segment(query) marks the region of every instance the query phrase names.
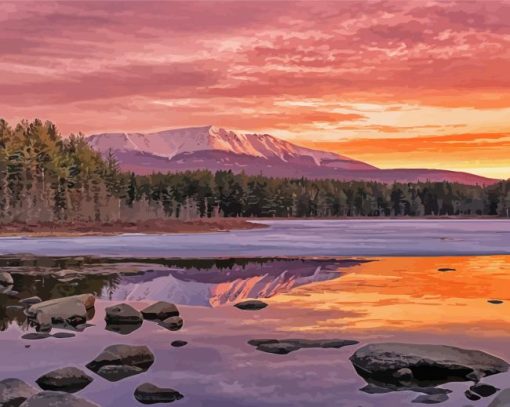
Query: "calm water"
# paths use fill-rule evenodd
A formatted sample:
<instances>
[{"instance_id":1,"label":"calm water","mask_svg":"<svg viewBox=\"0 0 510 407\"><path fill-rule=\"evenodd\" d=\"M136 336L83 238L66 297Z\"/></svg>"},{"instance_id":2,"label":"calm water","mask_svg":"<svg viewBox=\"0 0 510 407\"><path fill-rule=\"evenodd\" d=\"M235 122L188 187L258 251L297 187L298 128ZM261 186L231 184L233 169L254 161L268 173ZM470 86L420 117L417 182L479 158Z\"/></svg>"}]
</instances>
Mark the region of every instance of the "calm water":
<instances>
[{"instance_id":1,"label":"calm water","mask_svg":"<svg viewBox=\"0 0 510 407\"><path fill-rule=\"evenodd\" d=\"M199 257L233 256L237 257L270 256L405 256L510 254L510 220L292 220L288 221L264 221L270 228L223 233L157 235L130 235L99 237L59 238L0 238L0 254L27 253L48 256L77 255L114 256Z\"/></svg>"}]
</instances>

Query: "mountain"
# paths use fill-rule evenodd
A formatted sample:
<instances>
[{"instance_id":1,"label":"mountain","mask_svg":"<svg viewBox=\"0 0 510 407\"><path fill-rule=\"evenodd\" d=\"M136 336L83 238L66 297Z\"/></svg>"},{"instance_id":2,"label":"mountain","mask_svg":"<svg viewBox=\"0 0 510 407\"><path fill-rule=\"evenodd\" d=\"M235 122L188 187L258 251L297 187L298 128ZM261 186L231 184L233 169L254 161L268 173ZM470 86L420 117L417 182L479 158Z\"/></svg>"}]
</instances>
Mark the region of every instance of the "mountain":
<instances>
[{"instance_id":1,"label":"mountain","mask_svg":"<svg viewBox=\"0 0 510 407\"><path fill-rule=\"evenodd\" d=\"M242 134L212 126L168 130L152 133L103 133L89 136L88 140L93 149L105 155L111 150L119 162L122 169L140 174L146 174L154 172L175 172L188 170L207 169L212 171L229 170L254 175L260 174L277 177L304 177L318 179L331 178L345 180L365 180L385 182L448 181L469 184L492 184L495 180L463 172L427 169L381 169L366 163L338 154L301 147L267 134Z\"/></svg>"}]
</instances>

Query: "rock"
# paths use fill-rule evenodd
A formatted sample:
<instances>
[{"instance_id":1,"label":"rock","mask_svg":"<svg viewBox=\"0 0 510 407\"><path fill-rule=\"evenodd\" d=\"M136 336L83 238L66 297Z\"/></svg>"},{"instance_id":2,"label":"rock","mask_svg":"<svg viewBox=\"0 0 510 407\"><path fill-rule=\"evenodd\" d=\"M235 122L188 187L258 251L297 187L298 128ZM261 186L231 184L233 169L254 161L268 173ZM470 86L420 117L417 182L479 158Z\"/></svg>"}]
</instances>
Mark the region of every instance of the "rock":
<instances>
[{"instance_id":1,"label":"rock","mask_svg":"<svg viewBox=\"0 0 510 407\"><path fill-rule=\"evenodd\" d=\"M26 399L31 397L39 392L35 388L27 384L21 380L14 378L8 378L0 381L0 406L11 407L16 407L22 404Z\"/></svg>"},{"instance_id":2,"label":"rock","mask_svg":"<svg viewBox=\"0 0 510 407\"><path fill-rule=\"evenodd\" d=\"M30 340L37 340L49 338L51 335L48 333L44 333L40 332L42 333L32 333L24 334L21 338L21 339Z\"/></svg>"},{"instance_id":3,"label":"rock","mask_svg":"<svg viewBox=\"0 0 510 407\"><path fill-rule=\"evenodd\" d=\"M456 271L456 269L454 268L448 268L444 267L446 268L439 268L438 271L443 272L447 272Z\"/></svg>"},{"instance_id":4,"label":"rock","mask_svg":"<svg viewBox=\"0 0 510 407\"><path fill-rule=\"evenodd\" d=\"M68 393L62 392L44 391L31 397L24 402L20 407L90 407L99 407L98 405L87 400L80 398Z\"/></svg>"},{"instance_id":5,"label":"rock","mask_svg":"<svg viewBox=\"0 0 510 407\"><path fill-rule=\"evenodd\" d=\"M40 311L37 314L35 319L37 327L37 331L42 332L47 332L49 333L52 329L52 317L48 314L44 312Z\"/></svg>"},{"instance_id":6,"label":"rock","mask_svg":"<svg viewBox=\"0 0 510 407\"><path fill-rule=\"evenodd\" d=\"M7 290L9 291L5 291L4 294L12 298L18 298L19 292L15 290Z\"/></svg>"},{"instance_id":7,"label":"rock","mask_svg":"<svg viewBox=\"0 0 510 407\"><path fill-rule=\"evenodd\" d=\"M468 400L476 401L481 399L481 396L475 393L468 389L469 390L466 390L464 394L465 394L466 398L470 399Z\"/></svg>"},{"instance_id":8,"label":"rock","mask_svg":"<svg viewBox=\"0 0 510 407\"><path fill-rule=\"evenodd\" d=\"M82 304L86 310L93 308L95 303L95 299L94 295L90 294L83 294L79 295L64 297L41 302L33 305L27 310L27 316L35 317L38 311L44 311L62 308L69 304L78 302Z\"/></svg>"},{"instance_id":9,"label":"rock","mask_svg":"<svg viewBox=\"0 0 510 407\"><path fill-rule=\"evenodd\" d=\"M141 368L133 366L128 366L122 365L118 366L114 365L107 365L101 367L97 372L98 375L104 378L109 381L114 382L121 380L125 378L139 374L144 372L145 370Z\"/></svg>"},{"instance_id":10,"label":"rock","mask_svg":"<svg viewBox=\"0 0 510 407\"><path fill-rule=\"evenodd\" d=\"M180 340L176 340L171 343L172 348L173 347L181 347L186 346L188 342Z\"/></svg>"},{"instance_id":11,"label":"rock","mask_svg":"<svg viewBox=\"0 0 510 407\"><path fill-rule=\"evenodd\" d=\"M134 393L135 398L140 402L146 404L165 403L169 403L183 398L182 394L175 390L170 388L161 388L149 383L145 383L138 386Z\"/></svg>"},{"instance_id":12,"label":"rock","mask_svg":"<svg viewBox=\"0 0 510 407\"><path fill-rule=\"evenodd\" d=\"M469 388L474 393L482 397L489 397L496 393L499 389L491 385L482 383L477 383Z\"/></svg>"},{"instance_id":13,"label":"rock","mask_svg":"<svg viewBox=\"0 0 510 407\"><path fill-rule=\"evenodd\" d=\"M36 321L40 326L42 320L47 324L49 320L53 324L65 324L73 326L85 323L87 319L87 311L84 305L80 301L72 300L71 301L63 302L47 306L36 311ZM37 306L45 302L34 305ZM33 306L28 309L30 310L35 306Z\"/></svg>"},{"instance_id":14,"label":"rock","mask_svg":"<svg viewBox=\"0 0 510 407\"><path fill-rule=\"evenodd\" d=\"M162 321L168 318L178 316L180 315L178 310L175 304L170 303L162 301L159 301L147 307L141 311L143 318L149 320L153 320L157 319Z\"/></svg>"},{"instance_id":15,"label":"rock","mask_svg":"<svg viewBox=\"0 0 510 407\"><path fill-rule=\"evenodd\" d=\"M491 304L499 305L504 303L504 301L497 299L493 299L486 301Z\"/></svg>"},{"instance_id":16,"label":"rock","mask_svg":"<svg viewBox=\"0 0 510 407\"><path fill-rule=\"evenodd\" d=\"M106 314L105 319L107 323L116 324L139 324L143 322L143 318L142 314L131 306L127 304L118 304L105 309Z\"/></svg>"},{"instance_id":17,"label":"rock","mask_svg":"<svg viewBox=\"0 0 510 407\"><path fill-rule=\"evenodd\" d=\"M32 296L34 297L31 297L23 299L20 300L19 303L29 306L42 302L42 300L41 298L37 296Z\"/></svg>"},{"instance_id":18,"label":"rock","mask_svg":"<svg viewBox=\"0 0 510 407\"><path fill-rule=\"evenodd\" d=\"M340 348L345 346L354 345L359 342L351 340L333 339L334 340L326 339L313 340L303 339L288 339L284 340L268 339L254 339L247 342L251 345L255 346L257 350L270 353L283 355L304 348Z\"/></svg>"},{"instance_id":19,"label":"rock","mask_svg":"<svg viewBox=\"0 0 510 407\"><path fill-rule=\"evenodd\" d=\"M172 331L176 331L181 329L183 325L183 320L181 317L175 316L166 319L160 322L159 325L167 329Z\"/></svg>"},{"instance_id":20,"label":"rock","mask_svg":"<svg viewBox=\"0 0 510 407\"><path fill-rule=\"evenodd\" d=\"M49 372L37 379L36 382L43 390L51 390L62 391L70 393L74 393L84 388L94 380L78 368L72 367L66 367Z\"/></svg>"},{"instance_id":21,"label":"rock","mask_svg":"<svg viewBox=\"0 0 510 407\"><path fill-rule=\"evenodd\" d=\"M448 400L448 396L446 394L440 393L439 394L425 395L421 395L412 400L412 403L433 404L438 404L444 402Z\"/></svg>"},{"instance_id":22,"label":"rock","mask_svg":"<svg viewBox=\"0 0 510 407\"><path fill-rule=\"evenodd\" d=\"M510 388L502 391L501 391L489 405L489 407L510 407Z\"/></svg>"},{"instance_id":23,"label":"rock","mask_svg":"<svg viewBox=\"0 0 510 407\"><path fill-rule=\"evenodd\" d=\"M95 372L108 380L112 380L105 373L105 369L100 371L101 367L108 366L134 367L141 370L134 373L134 369L127 369L131 373L130 375L145 372L154 362L154 356L147 346L116 345L111 345L106 348L92 361L86 365L87 368Z\"/></svg>"},{"instance_id":24,"label":"rock","mask_svg":"<svg viewBox=\"0 0 510 407\"><path fill-rule=\"evenodd\" d=\"M260 310L267 307L269 305L268 304L262 301L258 300L248 300L241 302L234 305L236 308L243 310Z\"/></svg>"},{"instance_id":25,"label":"rock","mask_svg":"<svg viewBox=\"0 0 510 407\"><path fill-rule=\"evenodd\" d=\"M387 384L399 385L399 381L395 378L394 374L401 369L411 369L413 376L412 382L418 385L422 382L433 382L437 384L453 381L459 381L478 380L483 377L507 371L509 367L508 363L501 359L481 351L463 349L450 346L395 343L379 343L365 346L356 351L350 359L357 372L363 377Z\"/></svg>"},{"instance_id":26,"label":"rock","mask_svg":"<svg viewBox=\"0 0 510 407\"><path fill-rule=\"evenodd\" d=\"M14 284L14 281L11 275L7 272L0 272L0 285L8 286Z\"/></svg>"},{"instance_id":27,"label":"rock","mask_svg":"<svg viewBox=\"0 0 510 407\"><path fill-rule=\"evenodd\" d=\"M406 368L402 368L402 369L397 370L393 375L394 378L400 381L409 381L413 379L413 373L410 369Z\"/></svg>"},{"instance_id":28,"label":"rock","mask_svg":"<svg viewBox=\"0 0 510 407\"><path fill-rule=\"evenodd\" d=\"M127 335L135 331L141 327L142 323L135 324L129 323L131 324L112 324L108 323L105 328L106 330L117 333L123 335Z\"/></svg>"},{"instance_id":29,"label":"rock","mask_svg":"<svg viewBox=\"0 0 510 407\"><path fill-rule=\"evenodd\" d=\"M58 339L62 339L74 337L76 336L75 334L66 332L61 332L51 335L51 336Z\"/></svg>"}]
</instances>

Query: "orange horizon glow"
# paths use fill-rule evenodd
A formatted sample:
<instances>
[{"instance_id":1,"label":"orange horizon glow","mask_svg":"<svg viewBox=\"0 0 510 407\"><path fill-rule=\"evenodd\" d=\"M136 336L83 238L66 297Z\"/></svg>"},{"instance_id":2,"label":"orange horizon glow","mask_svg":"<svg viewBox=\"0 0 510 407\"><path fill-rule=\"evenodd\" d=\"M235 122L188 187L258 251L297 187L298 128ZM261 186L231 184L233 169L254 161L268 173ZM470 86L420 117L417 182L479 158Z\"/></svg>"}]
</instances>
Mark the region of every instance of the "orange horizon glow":
<instances>
[{"instance_id":1,"label":"orange horizon glow","mask_svg":"<svg viewBox=\"0 0 510 407\"><path fill-rule=\"evenodd\" d=\"M235 130L270 134L304 145L327 149L385 168L421 167L460 170L497 178L510 178L510 74L510 3L504 0L486 1L365 2L351 1L325 1L303 2L284 1L92 2L80 1L65 2L2 2L0 21L0 115L11 123L36 117L54 121L65 135L72 132L147 131L210 124Z\"/></svg>"}]
</instances>

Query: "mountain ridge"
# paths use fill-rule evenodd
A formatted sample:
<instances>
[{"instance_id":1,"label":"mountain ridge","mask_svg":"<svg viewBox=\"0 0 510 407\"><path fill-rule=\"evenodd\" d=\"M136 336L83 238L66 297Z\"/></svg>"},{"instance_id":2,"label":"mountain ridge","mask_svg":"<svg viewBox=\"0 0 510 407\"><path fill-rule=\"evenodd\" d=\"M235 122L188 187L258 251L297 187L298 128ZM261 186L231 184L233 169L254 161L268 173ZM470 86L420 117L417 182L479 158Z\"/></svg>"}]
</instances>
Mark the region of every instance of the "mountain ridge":
<instances>
[{"instance_id":1,"label":"mountain ridge","mask_svg":"<svg viewBox=\"0 0 510 407\"><path fill-rule=\"evenodd\" d=\"M369 164L340 154L303 147L267 134L239 133L220 127L210 125L172 129L148 133L102 133L90 135L87 139L92 148L104 155L112 151L123 170L131 171L140 174L148 174L154 172L176 172L189 170L208 169L212 171L229 170L255 175L261 174L266 176L292 178L301 177L317 179L331 178L345 180L360 180L386 182L447 181L474 184L487 185L498 181L488 178L463 172L429 169L381 169Z\"/></svg>"}]
</instances>

